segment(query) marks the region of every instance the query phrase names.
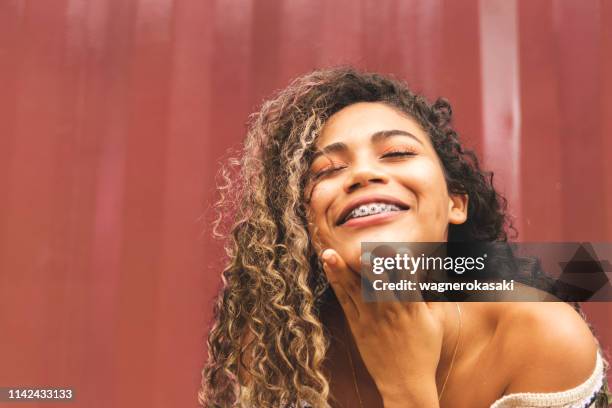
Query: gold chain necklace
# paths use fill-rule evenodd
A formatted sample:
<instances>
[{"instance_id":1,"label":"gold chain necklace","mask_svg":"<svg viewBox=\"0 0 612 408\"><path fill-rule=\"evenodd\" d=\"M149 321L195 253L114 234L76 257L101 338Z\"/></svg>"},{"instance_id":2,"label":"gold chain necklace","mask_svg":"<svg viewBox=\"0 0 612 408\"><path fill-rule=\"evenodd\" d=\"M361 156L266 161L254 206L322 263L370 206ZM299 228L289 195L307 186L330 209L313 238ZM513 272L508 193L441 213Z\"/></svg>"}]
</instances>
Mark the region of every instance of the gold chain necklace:
<instances>
[{"instance_id":1,"label":"gold chain necklace","mask_svg":"<svg viewBox=\"0 0 612 408\"><path fill-rule=\"evenodd\" d=\"M363 408L363 402L360 394L358 385L357 380L356 373L349 346L350 342L348 330L349 330L348 323L345 317L343 320L344 331L346 344L346 350L349 362L351 369L355 391L359 401L360 408ZM459 326L457 338L451 361L447 375L442 387L438 400L441 401L446 385L452 371L456 356L460 340L461 333L462 329L462 315L461 310L458 303L455 302L458 314Z\"/></svg>"},{"instance_id":2,"label":"gold chain necklace","mask_svg":"<svg viewBox=\"0 0 612 408\"><path fill-rule=\"evenodd\" d=\"M446 385L452 371L453 366L457 352L459 344L461 334L462 324L462 317L461 310L458 303L454 302L457 308L459 324L457 339L448 372L445 380L442 387L438 400L441 401Z\"/></svg>"},{"instance_id":3,"label":"gold chain necklace","mask_svg":"<svg viewBox=\"0 0 612 408\"><path fill-rule=\"evenodd\" d=\"M363 408L363 402L360 394L359 389L357 382L356 373L353 362L350 349L350 342L348 322L347 322L346 318L343 318L343 325L346 344L346 350L349 362L351 369L353 380L353 382L356 394L359 401L360 408Z\"/></svg>"}]
</instances>

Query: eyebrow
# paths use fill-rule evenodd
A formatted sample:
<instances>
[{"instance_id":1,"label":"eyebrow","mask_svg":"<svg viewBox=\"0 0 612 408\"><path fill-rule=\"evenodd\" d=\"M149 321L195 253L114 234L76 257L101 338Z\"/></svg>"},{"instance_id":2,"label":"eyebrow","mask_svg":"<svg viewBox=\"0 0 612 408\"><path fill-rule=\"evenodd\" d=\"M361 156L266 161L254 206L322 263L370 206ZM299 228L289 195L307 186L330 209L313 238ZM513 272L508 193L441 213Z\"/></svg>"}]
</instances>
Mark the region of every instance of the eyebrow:
<instances>
[{"instance_id":1,"label":"eyebrow","mask_svg":"<svg viewBox=\"0 0 612 408\"><path fill-rule=\"evenodd\" d=\"M378 131L372 134L370 138L372 143L378 143L391 137L398 136L406 136L411 138L418 142L419 144L423 145L421 140L411 133L403 130L394 129L392 130L386 130ZM317 150L314 154L312 161L322 155L341 152L348 150L348 146L342 142L337 142L326 146L323 149Z\"/></svg>"}]
</instances>

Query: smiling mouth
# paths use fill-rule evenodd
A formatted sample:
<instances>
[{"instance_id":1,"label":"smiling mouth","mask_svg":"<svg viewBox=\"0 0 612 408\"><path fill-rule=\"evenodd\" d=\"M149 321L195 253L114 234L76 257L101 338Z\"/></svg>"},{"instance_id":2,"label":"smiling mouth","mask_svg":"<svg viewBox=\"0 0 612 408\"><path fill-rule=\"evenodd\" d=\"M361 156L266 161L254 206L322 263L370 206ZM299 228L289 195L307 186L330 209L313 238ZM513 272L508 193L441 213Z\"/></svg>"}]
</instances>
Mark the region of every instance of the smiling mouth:
<instances>
[{"instance_id":1,"label":"smiling mouth","mask_svg":"<svg viewBox=\"0 0 612 408\"><path fill-rule=\"evenodd\" d=\"M381 221L395 216L408 210L410 207L401 207L395 204L380 202L375 202L358 206L349 212L338 224L339 226L346 225L361 225L368 224L372 221Z\"/></svg>"}]
</instances>

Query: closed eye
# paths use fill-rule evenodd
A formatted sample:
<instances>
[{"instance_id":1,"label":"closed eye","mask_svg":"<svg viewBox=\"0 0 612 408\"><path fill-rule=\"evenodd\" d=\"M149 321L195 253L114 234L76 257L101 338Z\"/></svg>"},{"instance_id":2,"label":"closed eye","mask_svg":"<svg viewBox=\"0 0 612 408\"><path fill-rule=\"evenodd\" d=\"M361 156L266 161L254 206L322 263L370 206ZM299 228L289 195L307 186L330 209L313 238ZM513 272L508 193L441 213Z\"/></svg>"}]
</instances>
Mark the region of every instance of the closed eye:
<instances>
[{"instance_id":1,"label":"closed eye","mask_svg":"<svg viewBox=\"0 0 612 408\"><path fill-rule=\"evenodd\" d=\"M394 151L386 153L381 157L385 158L392 157L397 157L414 156L417 154L416 153L411 151Z\"/></svg>"},{"instance_id":2,"label":"closed eye","mask_svg":"<svg viewBox=\"0 0 612 408\"><path fill-rule=\"evenodd\" d=\"M313 179L316 180L325 176L331 175L332 173L336 172L345 168L347 166L335 166L337 167L332 167L322 170L318 172L313 175Z\"/></svg>"}]
</instances>

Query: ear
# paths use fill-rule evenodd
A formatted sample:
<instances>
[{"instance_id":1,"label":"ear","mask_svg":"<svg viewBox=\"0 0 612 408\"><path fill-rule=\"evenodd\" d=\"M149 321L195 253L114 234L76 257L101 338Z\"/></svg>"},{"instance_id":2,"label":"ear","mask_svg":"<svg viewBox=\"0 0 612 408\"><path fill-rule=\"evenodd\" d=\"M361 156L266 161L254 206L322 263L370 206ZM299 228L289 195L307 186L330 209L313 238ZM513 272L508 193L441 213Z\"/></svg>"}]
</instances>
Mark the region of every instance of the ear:
<instances>
[{"instance_id":1,"label":"ear","mask_svg":"<svg viewBox=\"0 0 612 408\"><path fill-rule=\"evenodd\" d=\"M449 197L449 211L448 215L449 219L449 223L454 224L463 224L467 220L468 206L468 194L451 194Z\"/></svg>"}]
</instances>

